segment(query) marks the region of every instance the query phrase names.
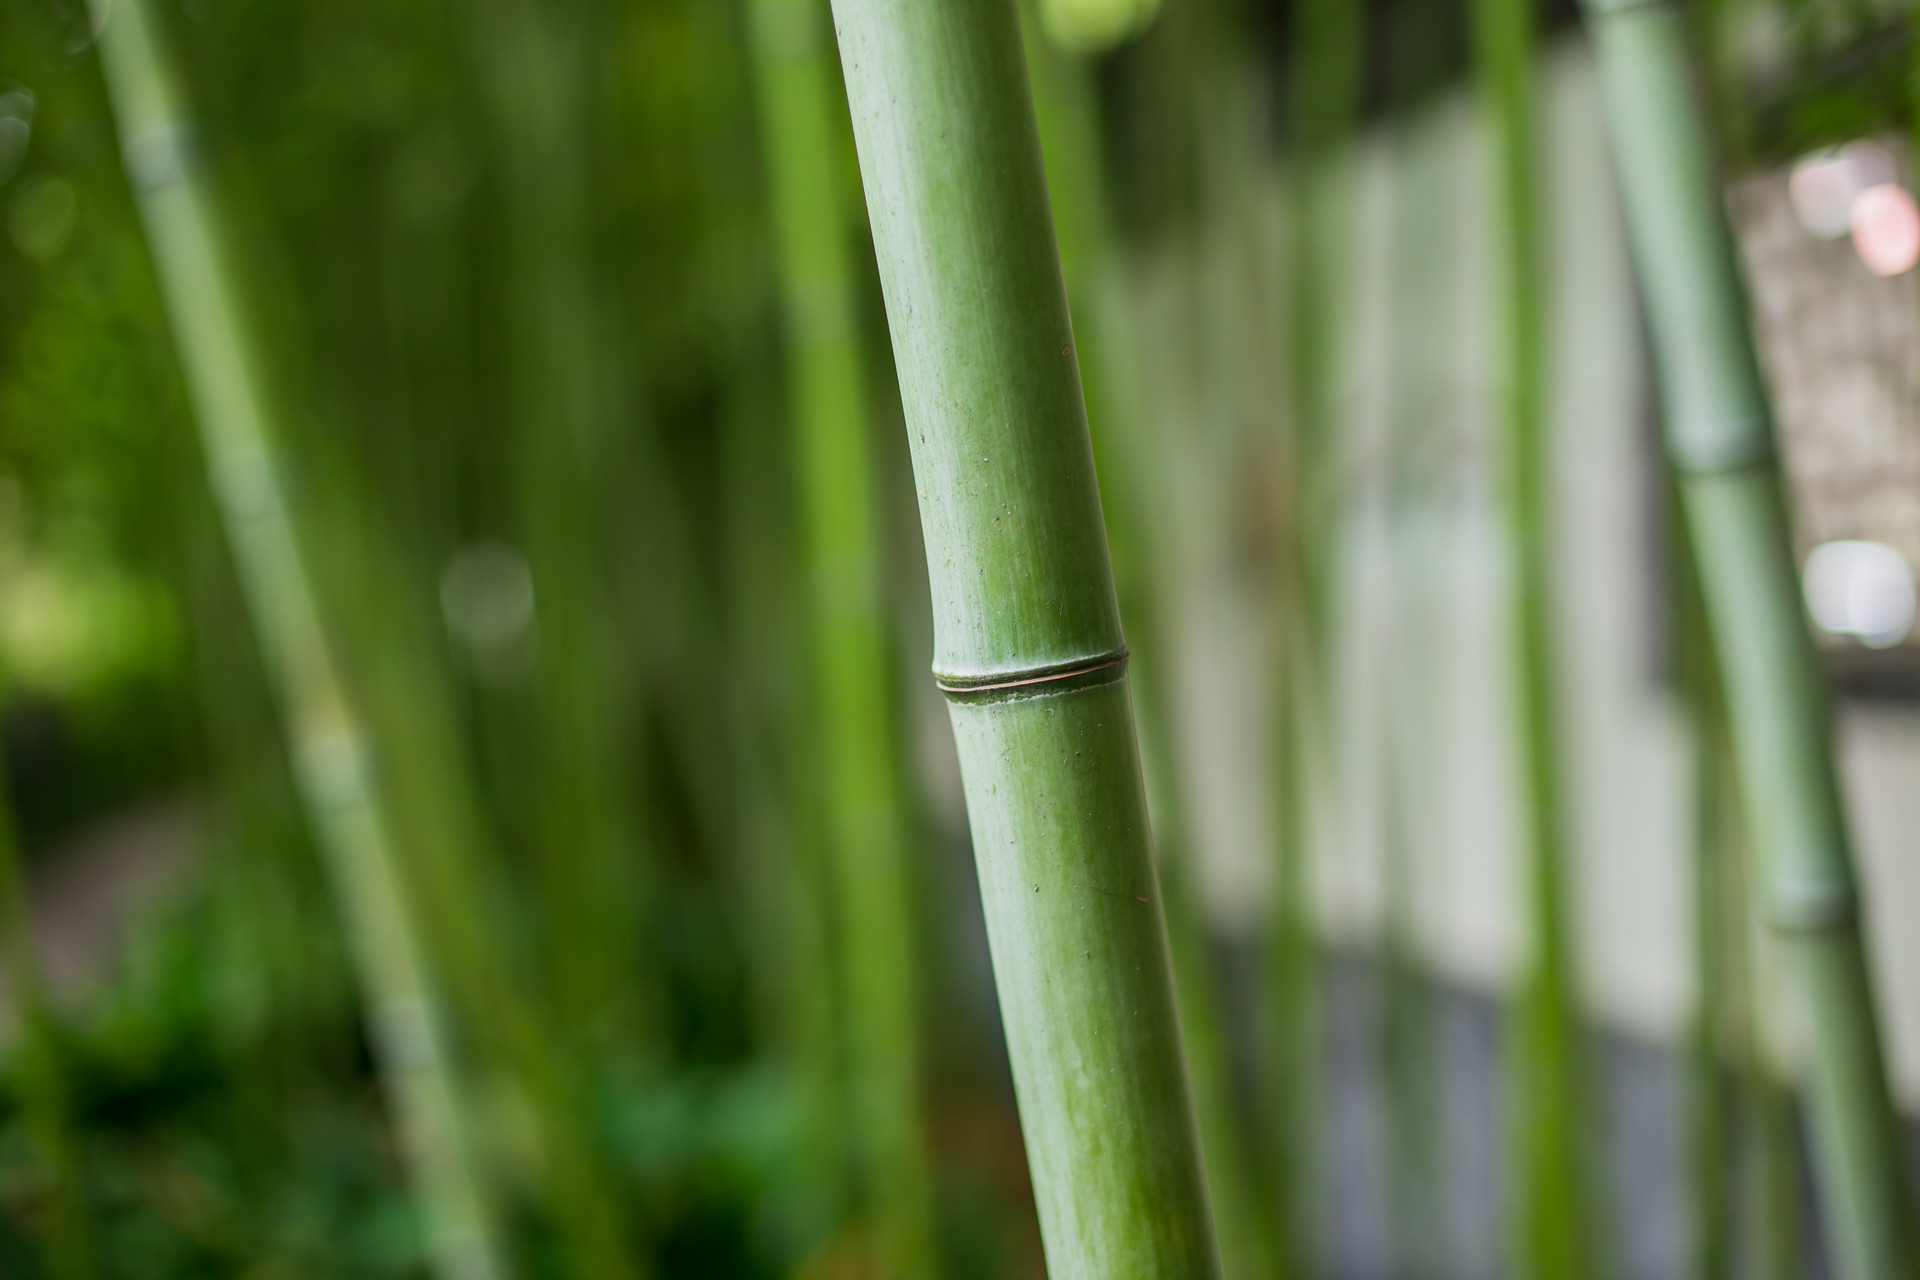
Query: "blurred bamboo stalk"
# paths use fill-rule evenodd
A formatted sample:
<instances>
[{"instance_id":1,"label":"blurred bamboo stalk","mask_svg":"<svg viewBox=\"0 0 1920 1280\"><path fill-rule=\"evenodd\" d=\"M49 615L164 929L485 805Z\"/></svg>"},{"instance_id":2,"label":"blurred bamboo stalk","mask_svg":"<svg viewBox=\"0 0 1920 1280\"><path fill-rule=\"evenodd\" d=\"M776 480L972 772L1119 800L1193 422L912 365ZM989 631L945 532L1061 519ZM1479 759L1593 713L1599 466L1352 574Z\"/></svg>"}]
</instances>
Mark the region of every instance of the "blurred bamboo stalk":
<instances>
[{"instance_id":1,"label":"blurred bamboo stalk","mask_svg":"<svg viewBox=\"0 0 1920 1280\"><path fill-rule=\"evenodd\" d=\"M1544 250L1538 207L1535 121L1541 109L1533 69L1536 28L1534 0L1475 0L1472 12L1476 71L1493 139L1493 240L1502 254L1495 327L1504 351L1495 413L1506 435L1506 489L1515 559L1521 766L1533 956L1514 1011L1515 1144L1519 1269L1523 1274L1567 1278L1593 1274L1598 1246L1585 1130L1589 1121L1564 885L1569 853L1563 800L1553 609L1552 482L1546 419Z\"/></svg>"},{"instance_id":2,"label":"blurred bamboo stalk","mask_svg":"<svg viewBox=\"0 0 1920 1280\"><path fill-rule=\"evenodd\" d=\"M533 1104L549 1169L549 1201L579 1275L620 1280L644 1273L626 1242L620 1208L608 1190L575 1098L582 1049L606 1050L630 1062L656 1055L665 996L654 951L645 946L654 894L645 863L633 736L638 709L614 554L613 502L621 478L619 433L627 427L617 352L594 273L587 162L586 20L578 5L492 0L478 8L472 30L479 76L499 144L506 211L512 512L534 582L535 647L525 704L528 794L545 968L556 1017L551 1024L526 1003L504 1048Z\"/></svg>"},{"instance_id":3,"label":"blurred bamboo stalk","mask_svg":"<svg viewBox=\"0 0 1920 1280\"><path fill-rule=\"evenodd\" d=\"M1588 0L1588 28L1597 52L1621 192L1660 375L1667 457L1680 489L1716 658L1725 682L1727 713L1750 837L1762 854L1765 912L1790 964L1809 1026L1807 1079L1815 1172L1837 1273L1844 1280L1916 1276L1915 1211L1885 1068L1848 838L1836 780L1822 670L1802 613L1769 407L1751 341L1704 115L1696 102L1686 15L1675 5L1656 0L1628 4Z\"/></svg>"},{"instance_id":4,"label":"blurred bamboo stalk","mask_svg":"<svg viewBox=\"0 0 1920 1280\"><path fill-rule=\"evenodd\" d=\"M0 772L0 957L4 957L6 986L15 1036L12 1053L21 1109L48 1181L44 1234L47 1274L54 1280L88 1280L97 1273L73 1128L67 1075L62 1060L37 956L8 778Z\"/></svg>"},{"instance_id":5,"label":"blurred bamboo stalk","mask_svg":"<svg viewBox=\"0 0 1920 1280\"><path fill-rule=\"evenodd\" d=\"M651 899L641 847L643 788L631 786L635 691L612 557L611 505L622 472L613 465L624 420L618 383L619 353L604 321L605 300L597 292L590 235L584 76L587 31L578 6L554 1L493 0L479 7L472 33L501 158L506 213L512 503L535 586L538 649L528 690L528 769L540 900L551 921L542 936L557 1011L572 1037L642 1052L654 1038L664 997L642 944Z\"/></svg>"},{"instance_id":6,"label":"blurred bamboo stalk","mask_svg":"<svg viewBox=\"0 0 1920 1280\"><path fill-rule=\"evenodd\" d=\"M808 592L814 714L818 724L827 878L831 891L851 1123L859 1159L860 1197L875 1223L881 1275L930 1278L940 1271L933 1242L931 1185L920 1115L919 984L894 726L888 693L889 647L863 363L846 234L850 223L837 187L842 146L835 109L836 86L820 0L751 0L748 13L755 86L780 281L789 408Z\"/></svg>"},{"instance_id":7,"label":"blurred bamboo stalk","mask_svg":"<svg viewBox=\"0 0 1920 1280\"><path fill-rule=\"evenodd\" d=\"M1738 1125L1741 1095L1735 1084L1744 1063L1746 1003L1750 994L1742 964L1745 942L1743 895L1730 812L1724 719L1691 562L1683 549L1669 557L1676 584L1672 594L1677 665L1694 735L1695 953L1698 993L1689 1051L1689 1166L1693 1192L1693 1273L1703 1280L1728 1280L1734 1274L1733 1243L1737 1229L1735 1179L1729 1176L1731 1142Z\"/></svg>"},{"instance_id":8,"label":"blurred bamboo stalk","mask_svg":"<svg viewBox=\"0 0 1920 1280\"><path fill-rule=\"evenodd\" d=\"M1075 316L1091 440L1095 453L1120 611L1132 641L1131 673L1180 1022L1225 1280L1255 1280L1273 1275L1276 1252L1270 1214L1265 1212L1246 1126L1236 1104L1230 1036L1193 875L1196 862L1159 663L1168 654L1158 638L1164 600L1164 565L1140 530L1151 515L1136 351L1125 324L1120 274L1124 268L1107 212L1097 103L1085 52L1059 49L1038 30L1029 5L1021 6L1028 66L1065 284Z\"/></svg>"},{"instance_id":9,"label":"blurred bamboo stalk","mask_svg":"<svg viewBox=\"0 0 1920 1280\"><path fill-rule=\"evenodd\" d=\"M1344 0L1305 0L1293 7L1287 90L1289 164L1286 227L1288 424L1283 442L1279 564L1277 868L1269 973L1277 1043L1277 1103L1282 1130L1281 1170L1288 1274L1307 1272L1325 1205L1320 1172L1315 1161L1322 1047L1321 982L1311 898L1314 761L1328 747L1318 709L1328 687L1329 529L1339 498L1337 385L1345 309L1346 190L1335 169L1337 147L1351 137L1359 118L1364 8Z\"/></svg>"},{"instance_id":10,"label":"blurred bamboo stalk","mask_svg":"<svg viewBox=\"0 0 1920 1280\"><path fill-rule=\"evenodd\" d=\"M465 1133L436 993L431 985L385 808L374 787L362 731L344 696L274 467L267 411L227 260L197 168L192 135L150 19L140 0L125 0L96 14L102 63L116 117L127 172L144 221L199 426L205 463L255 625L282 703L296 775L327 865L361 984L373 1046L424 1217L429 1255L440 1280L488 1280L503 1273L488 1207Z\"/></svg>"},{"instance_id":11,"label":"blurred bamboo stalk","mask_svg":"<svg viewBox=\"0 0 1920 1280\"><path fill-rule=\"evenodd\" d=\"M1435 779L1445 707L1431 639L1440 574L1432 536L1434 491L1444 484L1437 458L1445 428L1434 411L1436 372L1452 353L1433 339L1439 324L1435 305L1453 297L1440 278L1456 264L1442 246L1458 243L1460 228L1448 201L1435 198L1432 160L1447 158L1429 151L1427 161L1404 141L1405 124L1392 124L1387 135L1392 160L1388 190L1388 457L1385 500L1389 536L1388 601L1390 660L1381 706L1384 867L1381 1068L1386 1087L1389 1215L1397 1274L1418 1275L1445 1245L1447 1150L1442 1114L1448 1080L1434 1065L1444 1061L1437 990L1421 944L1426 901L1422 861L1434 848L1428 816L1441 790Z\"/></svg>"},{"instance_id":12,"label":"blurred bamboo stalk","mask_svg":"<svg viewBox=\"0 0 1920 1280\"><path fill-rule=\"evenodd\" d=\"M1220 1275L1182 1056L1126 676L1126 656L1014 0L835 0L834 14L905 406L933 586L937 681L947 694L965 784L994 966L1050 1274L1057 1280L1118 1276L1196 1280Z\"/></svg>"}]
</instances>

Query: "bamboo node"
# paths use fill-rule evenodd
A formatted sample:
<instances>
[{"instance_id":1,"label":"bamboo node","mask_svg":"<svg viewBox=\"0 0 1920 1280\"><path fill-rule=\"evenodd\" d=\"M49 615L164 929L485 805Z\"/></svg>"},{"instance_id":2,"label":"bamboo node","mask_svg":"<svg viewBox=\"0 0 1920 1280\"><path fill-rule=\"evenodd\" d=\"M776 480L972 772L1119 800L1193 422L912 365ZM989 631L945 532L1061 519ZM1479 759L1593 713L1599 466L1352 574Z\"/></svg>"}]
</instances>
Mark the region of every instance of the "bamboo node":
<instances>
[{"instance_id":1,"label":"bamboo node","mask_svg":"<svg viewBox=\"0 0 1920 1280\"><path fill-rule=\"evenodd\" d=\"M936 686L951 698L1000 693L1004 694L1072 681L1112 671L1111 679L1118 679L1130 657L1124 649L1115 654L1021 672L996 673L980 677L965 677L935 673Z\"/></svg>"},{"instance_id":2,"label":"bamboo node","mask_svg":"<svg viewBox=\"0 0 1920 1280\"><path fill-rule=\"evenodd\" d=\"M1818 933L1850 925L1858 916L1858 897L1851 885L1830 883L1777 886L1769 895L1767 921L1770 928L1780 933Z\"/></svg>"}]
</instances>

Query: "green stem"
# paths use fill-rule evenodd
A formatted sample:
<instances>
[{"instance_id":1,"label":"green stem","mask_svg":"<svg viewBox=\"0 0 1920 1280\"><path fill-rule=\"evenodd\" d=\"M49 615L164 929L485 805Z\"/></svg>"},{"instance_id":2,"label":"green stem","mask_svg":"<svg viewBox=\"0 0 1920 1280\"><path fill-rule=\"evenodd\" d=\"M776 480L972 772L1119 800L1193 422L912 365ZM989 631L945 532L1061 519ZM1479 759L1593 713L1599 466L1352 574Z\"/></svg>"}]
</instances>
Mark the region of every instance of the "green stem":
<instances>
[{"instance_id":1,"label":"green stem","mask_svg":"<svg viewBox=\"0 0 1920 1280\"><path fill-rule=\"evenodd\" d=\"M205 461L255 625L281 698L296 774L328 868L359 977L382 1079L425 1219L430 1255L441 1280L487 1280L502 1273L480 1180L468 1149L441 1021L398 863L389 817L374 787L362 730L343 695L274 466L266 407L245 336L226 255L216 232L187 124L147 13L140 0L125 0L99 15L101 54L129 175L144 221L199 425Z\"/></svg>"},{"instance_id":2,"label":"green stem","mask_svg":"<svg viewBox=\"0 0 1920 1280\"><path fill-rule=\"evenodd\" d=\"M884 1273L904 1278L937 1273L931 1226L931 1185L920 1122L916 963L894 730L888 696L889 647L863 363L836 157L844 152L835 115L833 66L819 0L752 0L749 13L755 77L784 311L790 409L809 594L815 711L819 718L827 868L835 914L852 1121L861 1156L862 1196L875 1221Z\"/></svg>"},{"instance_id":3,"label":"green stem","mask_svg":"<svg viewBox=\"0 0 1920 1280\"><path fill-rule=\"evenodd\" d=\"M1838 1275L1844 1280L1916 1276L1915 1212L1885 1069L1819 661L1804 622L1767 397L1759 375L1703 113L1694 99L1694 72L1684 14L1672 3L1590 3L1588 25L1599 60L1623 202L1660 374L1667 456L1677 475L1714 648L1723 679L1748 834L1762 855L1765 909L1804 1005L1809 1030L1807 1076L1815 1174Z\"/></svg>"},{"instance_id":4,"label":"green stem","mask_svg":"<svg viewBox=\"0 0 1920 1280\"><path fill-rule=\"evenodd\" d=\"M618 479L615 439L623 424L616 349L604 321L589 238L583 76L588 32L576 5L494 0L480 7L474 32L505 179L514 503L516 522L534 576L540 650L532 682L527 761L549 972L563 1025L631 1052L650 1044L663 1001L639 935L648 915L634 764L627 731L637 717L617 599L610 512Z\"/></svg>"},{"instance_id":5,"label":"green stem","mask_svg":"<svg viewBox=\"0 0 1920 1280\"><path fill-rule=\"evenodd\" d=\"M45 1224L45 1252L48 1274L55 1280L86 1280L96 1274L65 1076L37 957L7 779L0 775L0 954L4 959L17 1039L14 1046L15 1068L27 1126L45 1169L49 1195Z\"/></svg>"},{"instance_id":6,"label":"green stem","mask_svg":"<svg viewBox=\"0 0 1920 1280\"><path fill-rule=\"evenodd\" d=\"M1473 12L1477 72L1493 130L1496 215L1493 234L1503 253L1499 319L1506 360L1498 413L1507 434L1509 495L1516 567L1523 788L1535 955L1519 997L1516 1034L1519 1245L1524 1273L1567 1278L1591 1273L1594 1245L1583 1133L1587 1120L1580 1070L1580 1035L1564 906L1567 851L1562 800L1554 651L1544 357L1544 262L1537 202L1535 117L1540 109L1533 76L1534 18L1531 0L1476 0Z\"/></svg>"},{"instance_id":7,"label":"green stem","mask_svg":"<svg viewBox=\"0 0 1920 1280\"><path fill-rule=\"evenodd\" d=\"M1126 658L1078 372L1013 0L835 0L834 13L907 419L934 600L937 681L949 694L1001 1006L1050 1274L1057 1280L1118 1276L1199 1280L1220 1275L1181 1049L1124 662Z\"/></svg>"},{"instance_id":8,"label":"green stem","mask_svg":"<svg viewBox=\"0 0 1920 1280\"><path fill-rule=\"evenodd\" d=\"M1313 783L1311 761L1327 747L1313 710L1326 685L1328 606L1327 534L1337 496L1337 417L1333 400L1338 374L1343 254L1348 193L1333 173L1334 149L1351 135L1358 117L1364 7L1341 0L1306 0L1294 7L1287 91L1289 156L1286 324L1289 428L1284 439L1279 540L1278 763L1275 792L1278 867L1268 976L1276 1039L1277 1103L1281 1125L1288 1272L1305 1272L1323 1208L1320 1180L1313 1157L1320 1049L1320 977L1309 889Z\"/></svg>"},{"instance_id":9,"label":"green stem","mask_svg":"<svg viewBox=\"0 0 1920 1280\"><path fill-rule=\"evenodd\" d=\"M1166 921L1183 1040L1192 1082L1207 1181L1211 1190L1223 1273L1230 1280L1273 1275L1275 1247L1261 1203L1251 1144L1234 1098L1230 1039L1208 946L1203 910L1191 885L1192 841L1170 729L1170 710L1153 660L1165 653L1157 637L1164 596L1162 558L1152 553L1139 527L1149 507L1138 392L1131 382L1138 355L1125 335L1117 292L1122 264L1105 211L1097 106L1085 58L1058 50L1036 35L1030 13L1022 9L1029 69L1067 291L1081 318L1076 322L1091 436L1098 465L1120 608L1136 652L1132 662L1138 729L1146 761Z\"/></svg>"}]
</instances>

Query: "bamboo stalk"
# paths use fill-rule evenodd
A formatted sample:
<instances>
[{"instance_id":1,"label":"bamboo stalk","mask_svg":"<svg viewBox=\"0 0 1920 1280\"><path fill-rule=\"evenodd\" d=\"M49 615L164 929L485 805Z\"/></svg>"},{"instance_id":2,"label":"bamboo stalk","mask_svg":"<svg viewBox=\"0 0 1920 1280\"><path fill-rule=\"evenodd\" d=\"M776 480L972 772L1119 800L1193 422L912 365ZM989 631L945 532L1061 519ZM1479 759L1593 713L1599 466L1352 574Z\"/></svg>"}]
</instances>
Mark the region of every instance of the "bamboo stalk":
<instances>
[{"instance_id":1,"label":"bamboo stalk","mask_svg":"<svg viewBox=\"0 0 1920 1280\"><path fill-rule=\"evenodd\" d=\"M642 857L640 799L627 730L635 714L616 593L608 548L618 547L609 516L620 471L613 463L623 421L616 345L606 330L590 244L583 76L588 31L577 5L493 0L477 8L473 36L505 181L512 493L517 528L534 576L540 643L527 711L533 830L543 909L551 914L544 940L552 988L564 1026L632 1053L652 1042L664 999L641 944L651 896Z\"/></svg>"},{"instance_id":2,"label":"bamboo stalk","mask_svg":"<svg viewBox=\"0 0 1920 1280\"><path fill-rule=\"evenodd\" d=\"M1322 1041L1321 974L1310 900L1310 851L1313 816L1312 758L1325 747L1314 710L1327 685L1328 528L1337 494L1335 389L1340 351L1345 192L1330 172L1335 147L1352 134L1359 108L1363 7L1343 0L1308 0L1293 9L1287 92L1289 147L1286 318L1289 429L1284 439L1280 542L1276 812L1277 869L1268 980L1274 1020L1286 1272L1307 1271L1320 1234L1325 1188L1314 1155Z\"/></svg>"},{"instance_id":3,"label":"bamboo stalk","mask_svg":"<svg viewBox=\"0 0 1920 1280\"><path fill-rule=\"evenodd\" d=\"M834 13L906 413L933 587L936 679L947 695L965 783L992 955L1050 1275L1057 1280L1219 1276L1180 1043L1126 678L1126 659L1068 315L1013 0L835 0Z\"/></svg>"},{"instance_id":4,"label":"bamboo stalk","mask_svg":"<svg viewBox=\"0 0 1920 1280\"><path fill-rule=\"evenodd\" d=\"M1422 821L1437 797L1438 732L1444 713L1431 638L1440 573L1432 533L1442 470L1434 462L1445 425L1432 411L1438 372L1451 354L1432 339L1443 322L1435 310L1453 299L1454 260L1440 247L1458 244L1459 226L1446 200L1435 198L1435 163L1448 164L1452 151L1407 142L1404 126L1390 126L1391 179L1388 188L1388 377L1386 512L1389 534L1389 633L1395 637L1381 710L1385 723L1381 749L1384 861L1382 1077L1387 1081L1389 1200L1395 1264L1400 1274L1417 1274L1444 1244L1446 1135L1441 1118L1447 1084L1443 1062L1436 986L1422 969L1420 861L1435 845ZM1411 58L1403 55L1388 74L1397 82L1405 77Z\"/></svg>"},{"instance_id":5,"label":"bamboo stalk","mask_svg":"<svg viewBox=\"0 0 1920 1280\"><path fill-rule=\"evenodd\" d=\"M929 1277L939 1272L931 1228L931 1185L919 1113L918 983L894 728L887 695L888 639L865 381L846 234L849 221L837 191L835 85L819 0L751 0L748 23L784 313L789 407L809 594L814 700L824 739L820 773L850 1097L863 1201L874 1221L884 1275Z\"/></svg>"},{"instance_id":6,"label":"bamboo stalk","mask_svg":"<svg viewBox=\"0 0 1920 1280\"><path fill-rule=\"evenodd\" d=\"M1564 903L1567 858L1554 651L1544 355L1544 260L1537 204L1534 119L1538 106L1533 69L1535 27L1532 0L1477 0L1473 8L1476 70L1492 124L1496 239L1504 258L1497 308L1506 361L1497 412L1507 436L1507 488L1516 564L1521 763L1534 956L1519 995L1513 1049L1517 1080L1515 1137L1519 1204L1516 1242L1525 1274L1566 1277L1590 1274L1596 1260L1584 1137L1587 1118L1580 1059L1580 1032Z\"/></svg>"},{"instance_id":7,"label":"bamboo stalk","mask_svg":"<svg viewBox=\"0 0 1920 1280\"><path fill-rule=\"evenodd\" d=\"M268 415L236 300L236 290L192 150L192 136L148 14L139 0L128 0L98 14L100 50L128 173L143 218L196 414L205 462L254 623L279 693L296 774L348 935L381 1076L423 1215L429 1254L441 1280L488 1280L503 1273L484 1196L464 1132L439 1011L403 883L389 817L374 786L360 724L345 699L274 466Z\"/></svg>"},{"instance_id":8,"label":"bamboo stalk","mask_svg":"<svg viewBox=\"0 0 1920 1280\"><path fill-rule=\"evenodd\" d=\"M1916 1276L1914 1208L1887 1080L1819 664L1802 613L1768 403L1754 355L1703 114L1693 96L1693 71L1684 14L1674 4L1588 2L1588 28L1597 51L1624 208L1652 334L1660 378L1667 456L1680 488L1716 656L1723 675L1748 832L1762 856L1766 916L1788 960L1809 1027L1807 1083L1815 1174L1838 1275L1847 1280Z\"/></svg>"},{"instance_id":9,"label":"bamboo stalk","mask_svg":"<svg viewBox=\"0 0 1920 1280\"><path fill-rule=\"evenodd\" d=\"M1246 1125L1234 1102L1231 1042L1192 871L1197 865L1170 728L1172 719L1156 660L1166 653L1157 639L1164 598L1165 564L1140 531L1150 516L1135 348L1121 316L1119 249L1105 207L1106 182L1100 157L1097 105L1085 56L1053 47L1036 33L1029 5L1021 9L1037 119L1066 288L1080 318L1076 323L1091 439L1097 462L1120 609L1135 650L1129 665L1145 766L1178 1011L1225 1280L1272 1276L1276 1249Z\"/></svg>"},{"instance_id":10,"label":"bamboo stalk","mask_svg":"<svg viewBox=\"0 0 1920 1280\"><path fill-rule=\"evenodd\" d=\"M0 776L0 954L4 959L16 1039L12 1048L22 1111L46 1174L48 1197L43 1230L47 1274L55 1280L88 1280L97 1273L72 1123L68 1087L33 941L33 931L7 778Z\"/></svg>"}]
</instances>

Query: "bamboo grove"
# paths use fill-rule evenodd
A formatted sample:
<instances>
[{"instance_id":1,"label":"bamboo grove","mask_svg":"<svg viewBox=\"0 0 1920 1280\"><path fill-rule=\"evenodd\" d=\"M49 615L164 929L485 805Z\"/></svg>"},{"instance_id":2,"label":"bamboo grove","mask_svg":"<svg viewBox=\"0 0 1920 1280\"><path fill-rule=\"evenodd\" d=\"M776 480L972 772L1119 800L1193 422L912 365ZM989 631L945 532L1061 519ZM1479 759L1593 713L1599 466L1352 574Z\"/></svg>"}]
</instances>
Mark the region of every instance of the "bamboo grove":
<instances>
[{"instance_id":1,"label":"bamboo grove","mask_svg":"<svg viewBox=\"0 0 1920 1280\"><path fill-rule=\"evenodd\" d=\"M0 20L0 1276L260 1277L1345 1280L1349 1277L1920 1277L1913 1115L1920 1104L1920 952L1907 937L1920 660L1913 615L1920 547L1919 40L1904 8L1798 0L496 0L12 0Z\"/></svg>"}]
</instances>

